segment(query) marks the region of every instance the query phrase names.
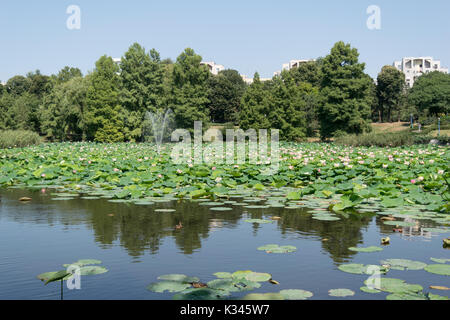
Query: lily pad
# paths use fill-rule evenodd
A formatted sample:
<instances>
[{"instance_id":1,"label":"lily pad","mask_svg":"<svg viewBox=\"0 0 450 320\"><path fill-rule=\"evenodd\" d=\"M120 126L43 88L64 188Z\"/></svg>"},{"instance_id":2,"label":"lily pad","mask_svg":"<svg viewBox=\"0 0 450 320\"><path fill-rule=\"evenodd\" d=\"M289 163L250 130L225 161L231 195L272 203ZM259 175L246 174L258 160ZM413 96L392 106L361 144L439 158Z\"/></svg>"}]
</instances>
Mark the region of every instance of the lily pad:
<instances>
[{"instance_id":1,"label":"lily pad","mask_svg":"<svg viewBox=\"0 0 450 320\"><path fill-rule=\"evenodd\" d=\"M329 296L339 297L343 297L352 296L356 293L355 292L349 289L333 289L329 290Z\"/></svg>"},{"instance_id":2,"label":"lily pad","mask_svg":"<svg viewBox=\"0 0 450 320\"><path fill-rule=\"evenodd\" d=\"M281 246L274 244L270 244L257 248L257 250L264 251L265 251L268 253L289 253L294 252L298 249L294 246L287 245L285 246Z\"/></svg>"},{"instance_id":3,"label":"lily pad","mask_svg":"<svg viewBox=\"0 0 450 320\"><path fill-rule=\"evenodd\" d=\"M448 262L450 262L450 259L442 258L429 258L434 262L435 262L439 264L444 264Z\"/></svg>"},{"instance_id":4,"label":"lily pad","mask_svg":"<svg viewBox=\"0 0 450 320\"><path fill-rule=\"evenodd\" d=\"M148 290L159 293L162 293L166 291L171 292L180 292L186 289L191 287L191 284L181 282L165 280L163 281L153 283L148 286L147 287Z\"/></svg>"},{"instance_id":5,"label":"lily pad","mask_svg":"<svg viewBox=\"0 0 450 320\"><path fill-rule=\"evenodd\" d=\"M426 265L425 263L419 261L415 261L406 259L385 259L387 260L383 260L380 262L384 265L385 264L389 265L397 270L405 270L403 269L412 270L419 270L423 269Z\"/></svg>"},{"instance_id":6,"label":"lily pad","mask_svg":"<svg viewBox=\"0 0 450 320\"><path fill-rule=\"evenodd\" d=\"M278 293L253 293L245 296L242 300L268 300L266 301L275 300L285 300L284 296L282 294Z\"/></svg>"},{"instance_id":7,"label":"lily pad","mask_svg":"<svg viewBox=\"0 0 450 320\"><path fill-rule=\"evenodd\" d=\"M383 248L375 246L370 246L368 247L350 247L349 250L359 252L368 252L366 253L382 251L383 249Z\"/></svg>"},{"instance_id":8,"label":"lily pad","mask_svg":"<svg viewBox=\"0 0 450 320\"><path fill-rule=\"evenodd\" d=\"M166 275L162 275L157 278L159 280L164 280L175 281L185 283L192 283L199 282L199 278L195 277L191 277L181 274L168 274Z\"/></svg>"},{"instance_id":9,"label":"lily pad","mask_svg":"<svg viewBox=\"0 0 450 320\"><path fill-rule=\"evenodd\" d=\"M82 266L80 269L80 273L82 276L91 275L95 275L102 274L108 272L108 269L104 267L100 266Z\"/></svg>"},{"instance_id":10,"label":"lily pad","mask_svg":"<svg viewBox=\"0 0 450 320\"><path fill-rule=\"evenodd\" d=\"M279 293L283 296L285 300L305 300L313 296L313 293L309 291L298 289L289 289L285 290L281 290Z\"/></svg>"},{"instance_id":11,"label":"lily pad","mask_svg":"<svg viewBox=\"0 0 450 320\"><path fill-rule=\"evenodd\" d=\"M450 265L446 264L431 264L429 265L428 265L424 268L425 270L426 271L434 274L445 275L449 276L450 274Z\"/></svg>"},{"instance_id":12,"label":"lily pad","mask_svg":"<svg viewBox=\"0 0 450 320\"><path fill-rule=\"evenodd\" d=\"M234 209L227 207L213 207L211 208L210 209L210 210L215 211L231 211Z\"/></svg>"}]
</instances>

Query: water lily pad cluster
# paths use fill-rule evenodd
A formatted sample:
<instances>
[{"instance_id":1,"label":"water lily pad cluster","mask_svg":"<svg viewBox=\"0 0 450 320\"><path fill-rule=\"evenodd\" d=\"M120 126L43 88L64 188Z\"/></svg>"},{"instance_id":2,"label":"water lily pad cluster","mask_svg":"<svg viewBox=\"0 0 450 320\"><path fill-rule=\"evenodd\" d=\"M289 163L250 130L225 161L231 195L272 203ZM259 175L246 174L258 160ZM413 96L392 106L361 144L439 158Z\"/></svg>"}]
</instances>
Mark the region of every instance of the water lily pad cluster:
<instances>
[{"instance_id":1,"label":"water lily pad cluster","mask_svg":"<svg viewBox=\"0 0 450 320\"><path fill-rule=\"evenodd\" d=\"M294 246L288 245L280 246L276 244L269 244L257 248L257 250L264 251L267 253L288 253L297 251L297 248Z\"/></svg>"},{"instance_id":2,"label":"water lily pad cluster","mask_svg":"<svg viewBox=\"0 0 450 320\"><path fill-rule=\"evenodd\" d=\"M261 283L270 281L272 277L269 273L261 273L248 270L244 271L237 271L233 273L223 272L218 272L214 274L217 278L206 283L201 283L199 278L186 276L181 274L171 274L158 277L160 281L150 284L147 289L154 292L161 293L166 292L177 293L172 299L189 300L211 300L222 299L236 293L246 291L251 291L261 287Z\"/></svg>"},{"instance_id":3,"label":"water lily pad cluster","mask_svg":"<svg viewBox=\"0 0 450 320\"><path fill-rule=\"evenodd\" d=\"M270 175L265 174L266 165L247 163L232 166L224 162L212 164L195 164L192 159L180 164L173 162L171 156L173 145L165 144L158 148L153 144L120 143L116 144L100 144L84 142L46 144L24 148L0 150L0 185L30 188L49 188L62 192L52 197L62 200L76 199L76 194L81 194L86 199L96 197L135 202L141 200L152 202L151 197L162 198L168 195L177 198L197 199L204 197L217 198L225 195L232 196L235 190L247 190L247 209L252 210L284 206L288 209L317 206L339 214L348 211L381 213L392 210L410 215L416 215L424 212L443 213L449 209L440 194L447 191L442 177L448 174L448 160L450 156L450 148L431 146L411 146L406 148L348 147L329 144L314 144L280 143L280 166L278 171ZM251 198L272 188L282 190L284 199L269 199L263 204ZM327 217L318 215L319 220L337 221L335 216ZM444 222L449 220L445 217L434 217Z\"/></svg>"},{"instance_id":4,"label":"water lily pad cluster","mask_svg":"<svg viewBox=\"0 0 450 320\"><path fill-rule=\"evenodd\" d=\"M73 271L79 270L81 276L96 275L105 273L109 271L106 267L96 265L102 264L102 261L95 259L82 259L70 264L64 264L63 267L67 269L57 271L41 273L36 277L46 283L57 281L62 281L69 280L73 275Z\"/></svg>"}]
</instances>

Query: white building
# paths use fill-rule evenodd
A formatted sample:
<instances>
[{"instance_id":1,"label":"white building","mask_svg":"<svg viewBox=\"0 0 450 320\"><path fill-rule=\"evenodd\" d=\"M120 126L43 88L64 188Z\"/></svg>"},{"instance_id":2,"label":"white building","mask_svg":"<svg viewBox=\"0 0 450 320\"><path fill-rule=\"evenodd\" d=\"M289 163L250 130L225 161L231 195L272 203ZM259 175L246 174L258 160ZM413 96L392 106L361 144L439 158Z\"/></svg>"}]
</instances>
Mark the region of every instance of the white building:
<instances>
[{"instance_id":1,"label":"white building","mask_svg":"<svg viewBox=\"0 0 450 320\"><path fill-rule=\"evenodd\" d=\"M441 63L439 60L435 60L431 57L406 57L399 61L394 61L393 66L404 73L406 82L409 87L412 87L417 78L426 73L437 71L441 72L448 73L448 69L441 67Z\"/></svg>"},{"instance_id":2,"label":"white building","mask_svg":"<svg viewBox=\"0 0 450 320\"><path fill-rule=\"evenodd\" d=\"M291 60L290 62L282 64L282 69L283 70L274 72L274 76L278 76L282 74L280 73L285 70L291 70L291 69L299 67L300 65L301 64L315 61L315 59L299 59L297 60Z\"/></svg>"},{"instance_id":3,"label":"white building","mask_svg":"<svg viewBox=\"0 0 450 320\"><path fill-rule=\"evenodd\" d=\"M201 62L201 65L205 65L208 66L210 72L214 75L218 75L219 72L225 70L225 67L222 65L217 64L214 62Z\"/></svg>"},{"instance_id":4,"label":"white building","mask_svg":"<svg viewBox=\"0 0 450 320\"><path fill-rule=\"evenodd\" d=\"M242 75L241 76L243 80L246 84L251 85L253 82L253 78L250 78L245 75L240 74ZM268 81L273 79L270 78L260 78L260 81L263 82Z\"/></svg>"}]
</instances>

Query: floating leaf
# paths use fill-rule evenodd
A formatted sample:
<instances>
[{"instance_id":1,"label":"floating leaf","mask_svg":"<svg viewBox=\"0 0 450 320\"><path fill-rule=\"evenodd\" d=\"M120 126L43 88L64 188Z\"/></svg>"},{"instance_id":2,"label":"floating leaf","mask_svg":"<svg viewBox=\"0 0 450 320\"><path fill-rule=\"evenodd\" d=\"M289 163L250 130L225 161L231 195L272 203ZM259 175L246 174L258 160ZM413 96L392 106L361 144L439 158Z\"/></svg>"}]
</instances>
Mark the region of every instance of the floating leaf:
<instances>
[{"instance_id":1,"label":"floating leaf","mask_svg":"<svg viewBox=\"0 0 450 320\"><path fill-rule=\"evenodd\" d=\"M148 290L159 293L162 293L166 291L171 292L180 292L186 289L191 287L191 285L190 284L176 281L165 280L163 281L153 283L148 286L147 287Z\"/></svg>"},{"instance_id":2,"label":"floating leaf","mask_svg":"<svg viewBox=\"0 0 450 320\"><path fill-rule=\"evenodd\" d=\"M427 265L424 269L428 272L435 274L444 275L450 275L450 265L446 264L429 264L431 265Z\"/></svg>"},{"instance_id":3,"label":"floating leaf","mask_svg":"<svg viewBox=\"0 0 450 320\"><path fill-rule=\"evenodd\" d=\"M252 293L254 294L249 294L245 296L244 296L242 300L268 300L266 301L275 300L284 300L285 298L279 293Z\"/></svg>"},{"instance_id":4,"label":"floating leaf","mask_svg":"<svg viewBox=\"0 0 450 320\"><path fill-rule=\"evenodd\" d=\"M426 265L426 264L419 261L415 261L406 259L388 259L380 261L382 264L386 264L398 270L405 270L403 269L412 270L419 270L423 269Z\"/></svg>"},{"instance_id":5,"label":"floating leaf","mask_svg":"<svg viewBox=\"0 0 450 320\"><path fill-rule=\"evenodd\" d=\"M108 269L104 267L98 266L82 266L80 269L80 273L82 276L91 275L95 275L102 274L108 272Z\"/></svg>"},{"instance_id":6,"label":"floating leaf","mask_svg":"<svg viewBox=\"0 0 450 320\"><path fill-rule=\"evenodd\" d=\"M329 296L339 297L343 297L352 296L356 293L355 292L349 289L333 289L329 290Z\"/></svg>"},{"instance_id":7,"label":"floating leaf","mask_svg":"<svg viewBox=\"0 0 450 320\"><path fill-rule=\"evenodd\" d=\"M270 274L266 273L265 273L252 272L245 275L245 279L250 281L257 282L264 282L270 280L272 276Z\"/></svg>"},{"instance_id":8,"label":"floating leaf","mask_svg":"<svg viewBox=\"0 0 450 320\"><path fill-rule=\"evenodd\" d=\"M201 281L196 277L191 277L181 274L168 274L166 275L162 275L157 278L159 280L164 280L175 281L185 283L192 283Z\"/></svg>"},{"instance_id":9,"label":"floating leaf","mask_svg":"<svg viewBox=\"0 0 450 320\"><path fill-rule=\"evenodd\" d=\"M383 249L383 248L375 246L370 246L368 247L350 247L349 250L359 252L368 252L366 253L382 251Z\"/></svg>"},{"instance_id":10,"label":"floating leaf","mask_svg":"<svg viewBox=\"0 0 450 320\"><path fill-rule=\"evenodd\" d=\"M288 289L286 290L282 290L279 292L283 297L284 299L289 300L305 300L313 296L313 293L309 291L297 289Z\"/></svg>"},{"instance_id":11,"label":"floating leaf","mask_svg":"<svg viewBox=\"0 0 450 320\"><path fill-rule=\"evenodd\" d=\"M448 262L450 262L450 259L442 258L429 258L433 261L439 264L444 264Z\"/></svg>"}]
</instances>

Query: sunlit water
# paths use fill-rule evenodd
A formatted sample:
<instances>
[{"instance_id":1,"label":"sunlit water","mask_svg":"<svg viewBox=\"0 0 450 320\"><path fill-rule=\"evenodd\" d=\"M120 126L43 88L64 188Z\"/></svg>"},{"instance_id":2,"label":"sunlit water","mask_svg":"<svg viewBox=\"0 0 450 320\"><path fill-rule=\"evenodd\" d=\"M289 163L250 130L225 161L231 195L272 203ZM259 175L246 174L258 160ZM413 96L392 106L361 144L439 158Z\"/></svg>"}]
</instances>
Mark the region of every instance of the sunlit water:
<instances>
[{"instance_id":1,"label":"sunlit water","mask_svg":"<svg viewBox=\"0 0 450 320\"><path fill-rule=\"evenodd\" d=\"M363 215L339 221L315 221L305 209L289 210L282 208L250 209L234 206L233 211L213 212L210 207L187 201L145 206L110 202L106 199L54 201L49 192L9 189L0 191L0 299L60 299L60 285L53 283L46 285L35 277L42 272L62 270L62 264L74 262L80 259L100 259L109 270L106 274L82 277L80 290L65 290L64 299L172 299L173 293L152 293L145 287L156 280L159 275L174 273L199 277L202 282L213 280L215 272L245 270L270 273L279 285L265 283L253 292L277 292L283 289L304 289L314 293L313 299L331 299L328 289L347 288L355 291L355 295L344 299L385 299L387 293L370 294L359 291L368 276L344 273L336 268L343 263L379 264L384 258L402 258L431 263L430 257L450 258L449 250L442 248L442 239L448 235L422 232L420 228L404 228L403 234L393 232L392 227L383 224L378 215ZM427 292L430 285L450 286L449 276L431 274L425 271L402 271L390 270L387 277L405 279L408 283L421 284ZM297 252L285 254L269 254L256 249L265 244L293 245L297 247ZM388 235L392 243L381 252L359 253L348 250L349 247L380 245L380 239ZM281 219L270 224L254 224L243 221L249 218L267 218L280 215ZM175 213L156 213L155 208L175 208ZM32 197L33 201L24 203L17 200L24 196ZM431 222L420 220L424 226L436 226ZM448 296L448 291L432 291L434 293ZM183 226L181 230L174 229L180 221ZM250 292L235 294L237 299Z\"/></svg>"}]
</instances>

